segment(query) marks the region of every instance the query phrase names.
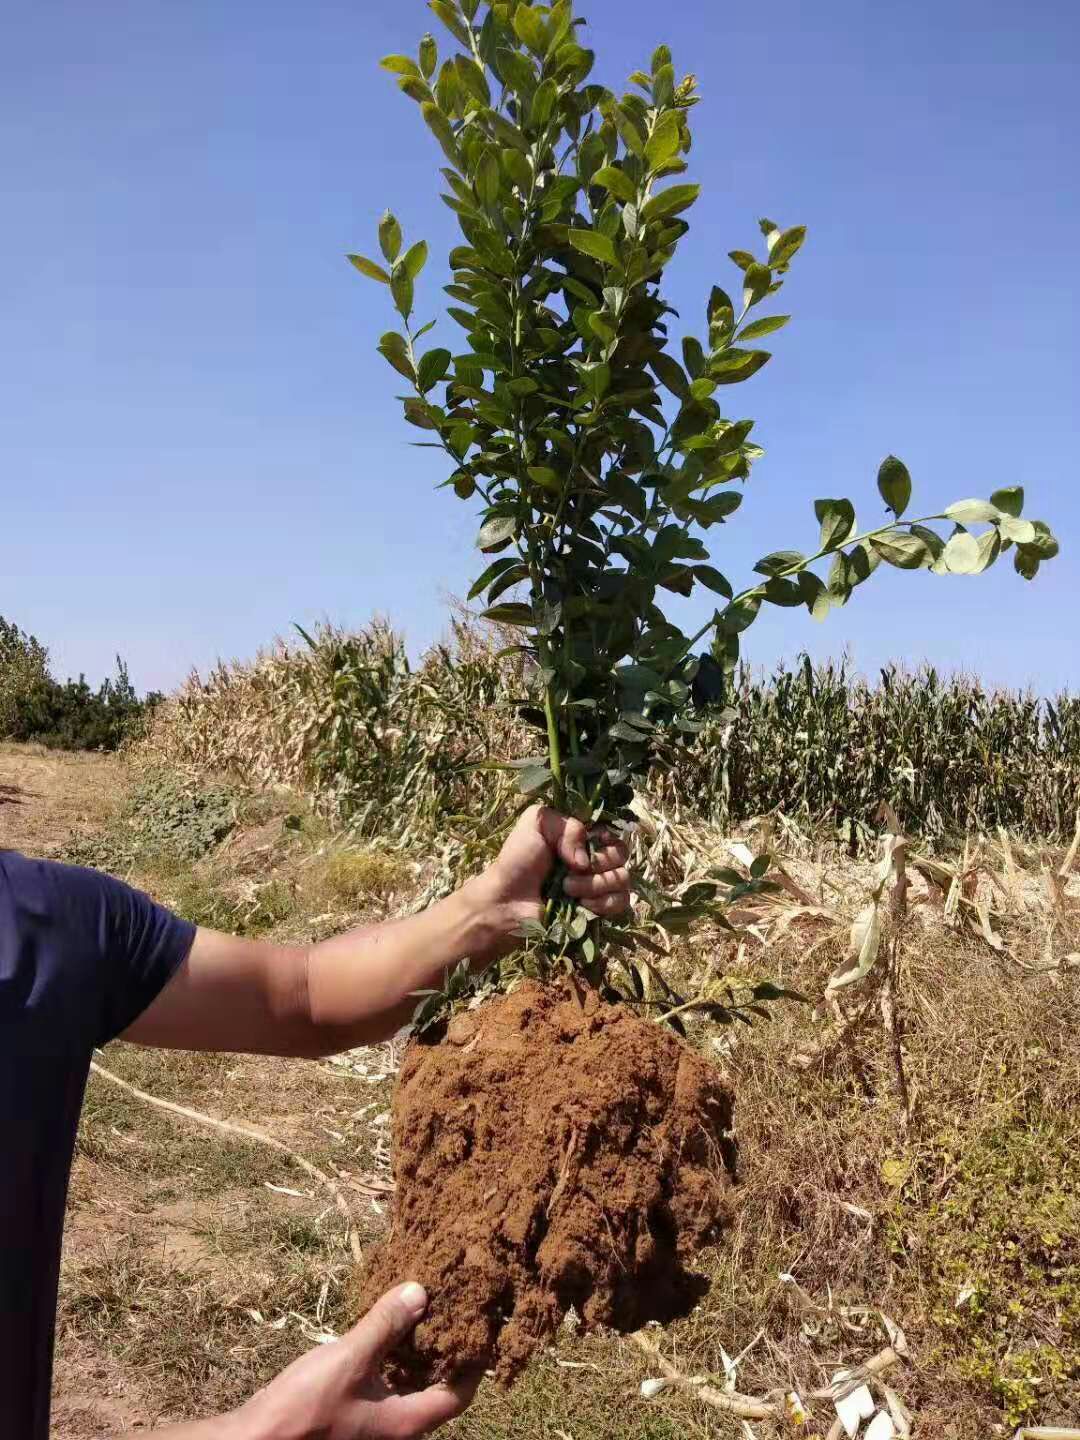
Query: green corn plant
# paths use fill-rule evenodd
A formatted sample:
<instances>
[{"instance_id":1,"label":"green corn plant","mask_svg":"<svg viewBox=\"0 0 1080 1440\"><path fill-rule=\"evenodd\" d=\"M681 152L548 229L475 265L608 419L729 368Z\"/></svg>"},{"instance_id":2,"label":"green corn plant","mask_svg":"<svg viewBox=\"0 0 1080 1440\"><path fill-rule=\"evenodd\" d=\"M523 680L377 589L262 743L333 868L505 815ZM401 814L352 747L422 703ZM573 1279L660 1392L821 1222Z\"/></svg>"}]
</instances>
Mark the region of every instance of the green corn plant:
<instances>
[{"instance_id":1,"label":"green corn plant","mask_svg":"<svg viewBox=\"0 0 1080 1440\"><path fill-rule=\"evenodd\" d=\"M735 297L717 284L708 296L702 330L672 343L673 310L661 290L701 187L685 178L697 81L677 74L663 44L621 97L590 79L594 63L569 0L547 6L519 0L429 0L454 45L441 62L435 37L424 35L416 59L394 54L381 61L419 111L445 158L443 199L458 219L463 242L451 251L448 317L465 339L421 348L435 321L414 325L415 287L429 254L423 239L406 247L399 222L387 211L377 229L382 261L349 255L359 272L387 286L403 326L382 336L378 349L408 386L404 414L451 463L446 485L463 501L482 503L477 547L488 560L469 597L484 597L486 618L520 633L514 649L530 661L534 689L524 713L543 737L543 749L519 764L519 790L594 824L626 822L634 791L656 762L658 743L699 732L702 707L726 701L745 633L765 605L806 609L818 621L843 604L880 564L957 575L978 574L1011 548L1018 573L1029 579L1059 548L1047 524L1022 518L1023 492L1016 486L907 519L913 485L902 461L887 457L876 478L886 516L859 527L851 499L816 499L817 538L806 551L779 548L757 562L752 582L738 589L712 562L706 541L736 513L761 450L729 396L771 359L760 343L790 319L762 308L781 290L806 231L762 219L760 250L734 250ZM605 974L595 923L557 888L525 948L537 974L558 968ZM676 930L768 879L765 857L752 876L724 872L675 904L641 884L652 925ZM693 636L685 635L662 608L665 591L687 597L698 587L720 598L714 614Z\"/></svg>"}]
</instances>

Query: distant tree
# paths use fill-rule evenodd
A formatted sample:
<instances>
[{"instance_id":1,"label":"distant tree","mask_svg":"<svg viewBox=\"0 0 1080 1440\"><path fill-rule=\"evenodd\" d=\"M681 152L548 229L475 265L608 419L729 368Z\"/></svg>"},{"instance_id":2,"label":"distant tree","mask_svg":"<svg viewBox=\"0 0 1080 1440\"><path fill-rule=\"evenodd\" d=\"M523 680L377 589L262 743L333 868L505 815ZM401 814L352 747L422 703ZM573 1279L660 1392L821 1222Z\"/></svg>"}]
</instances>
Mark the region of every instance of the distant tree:
<instances>
[{"instance_id":1,"label":"distant tree","mask_svg":"<svg viewBox=\"0 0 1080 1440\"><path fill-rule=\"evenodd\" d=\"M114 750L140 726L147 712L163 698L157 692L140 699L131 683L126 663L117 655L115 676L105 680L97 690L92 689L84 677L61 684L50 674L47 648L12 622L0 617L0 737L20 741L35 741L55 748Z\"/></svg>"},{"instance_id":2,"label":"distant tree","mask_svg":"<svg viewBox=\"0 0 1080 1440\"><path fill-rule=\"evenodd\" d=\"M37 639L0 615L0 737L10 734L14 719L17 698L27 693L36 684L49 679L48 650Z\"/></svg>"}]
</instances>

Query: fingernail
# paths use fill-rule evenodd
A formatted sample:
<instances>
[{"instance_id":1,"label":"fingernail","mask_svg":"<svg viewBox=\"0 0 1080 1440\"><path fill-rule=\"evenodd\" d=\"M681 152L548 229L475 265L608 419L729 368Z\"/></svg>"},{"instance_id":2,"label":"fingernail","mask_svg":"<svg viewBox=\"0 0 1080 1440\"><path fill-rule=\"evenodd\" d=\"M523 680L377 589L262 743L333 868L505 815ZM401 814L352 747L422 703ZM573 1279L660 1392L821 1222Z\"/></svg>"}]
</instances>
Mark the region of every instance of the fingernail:
<instances>
[{"instance_id":1,"label":"fingernail","mask_svg":"<svg viewBox=\"0 0 1080 1440\"><path fill-rule=\"evenodd\" d=\"M426 1310L428 1297L424 1287L415 1282L409 1282L402 1286L399 1297L405 1306L419 1314Z\"/></svg>"}]
</instances>

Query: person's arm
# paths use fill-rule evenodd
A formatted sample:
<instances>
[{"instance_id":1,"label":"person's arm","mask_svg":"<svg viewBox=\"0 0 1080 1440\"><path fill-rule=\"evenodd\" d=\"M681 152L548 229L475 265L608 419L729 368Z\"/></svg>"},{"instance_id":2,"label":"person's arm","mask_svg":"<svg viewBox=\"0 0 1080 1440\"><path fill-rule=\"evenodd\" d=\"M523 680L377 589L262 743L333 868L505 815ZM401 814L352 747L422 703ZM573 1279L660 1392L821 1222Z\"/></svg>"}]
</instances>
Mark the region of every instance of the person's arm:
<instances>
[{"instance_id":1,"label":"person's arm","mask_svg":"<svg viewBox=\"0 0 1080 1440\"><path fill-rule=\"evenodd\" d=\"M537 805L522 815L493 865L454 894L418 915L363 928L306 948L237 939L200 928L187 959L149 1007L125 1030L123 1038L141 1044L172 1048L317 1056L388 1038L409 1021L420 991L440 987L446 973L466 958L481 967L517 943L522 921L542 916L541 889L556 859L566 868L565 891L598 914L617 914L629 905L625 850L609 834L591 845L584 825Z\"/></svg>"},{"instance_id":2,"label":"person's arm","mask_svg":"<svg viewBox=\"0 0 1080 1440\"><path fill-rule=\"evenodd\" d=\"M139 1434L146 1440L407 1440L428 1434L462 1412L473 1397L479 1377L404 1395L389 1390L380 1378L381 1363L386 1354L413 1329L426 1308L427 1296L418 1284L405 1284L385 1294L357 1325L338 1341L309 1351L235 1412ZM137 1440L133 1433L123 1440Z\"/></svg>"}]
</instances>

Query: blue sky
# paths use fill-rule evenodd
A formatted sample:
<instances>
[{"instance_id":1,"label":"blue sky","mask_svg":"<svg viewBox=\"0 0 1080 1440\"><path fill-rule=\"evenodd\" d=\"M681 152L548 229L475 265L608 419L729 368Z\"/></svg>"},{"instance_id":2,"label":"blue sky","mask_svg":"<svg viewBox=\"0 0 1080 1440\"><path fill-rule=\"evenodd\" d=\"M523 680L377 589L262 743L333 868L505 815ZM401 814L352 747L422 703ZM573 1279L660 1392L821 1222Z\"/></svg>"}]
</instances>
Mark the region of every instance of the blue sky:
<instances>
[{"instance_id":1,"label":"blue sky","mask_svg":"<svg viewBox=\"0 0 1080 1440\"><path fill-rule=\"evenodd\" d=\"M376 218L386 205L433 246L419 308L437 313L454 219L436 199L438 152L412 105L376 66L382 53L414 49L430 17L419 0L377 5L360 0L43 0L6 9L0 69L0 287L5 339L0 352L0 610L48 642L58 669L102 677L121 649L139 687L168 686L218 656L246 655L294 622L392 615L418 648L444 629L446 595L463 592L477 567L472 509L433 487L443 473L433 452L417 450L392 398L399 381L373 349L390 320L386 292L351 272L342 252L373 249ZM799 612L769 610L747 636L749 657L764 666L807 645L815 655L850 649L863 670L897 657L976 669L989 680L1050 688L1080 684L1078 334L1080 11L1067 0L912 0L903 7L848 0L742 6L703 1L580 0L602 80L618 87L662 39L700 80L692 172L706 187L670 278L670 296L696 330L710 283L735 275L725 252L755 243L758 214L811 229L782 298L795 319L775 340L775 361L731 396L767 450L736 522L710 533L719 566L739 580L765 550L810 547L815 495L850 495L865 515L881 513L873 481L882 455L893 450L909 464L920 510L1018 482L1061 537L1063 555L1029 586L1004 563L980 579L880 573L823 626Z\"/></svg>"}]
</instances>

